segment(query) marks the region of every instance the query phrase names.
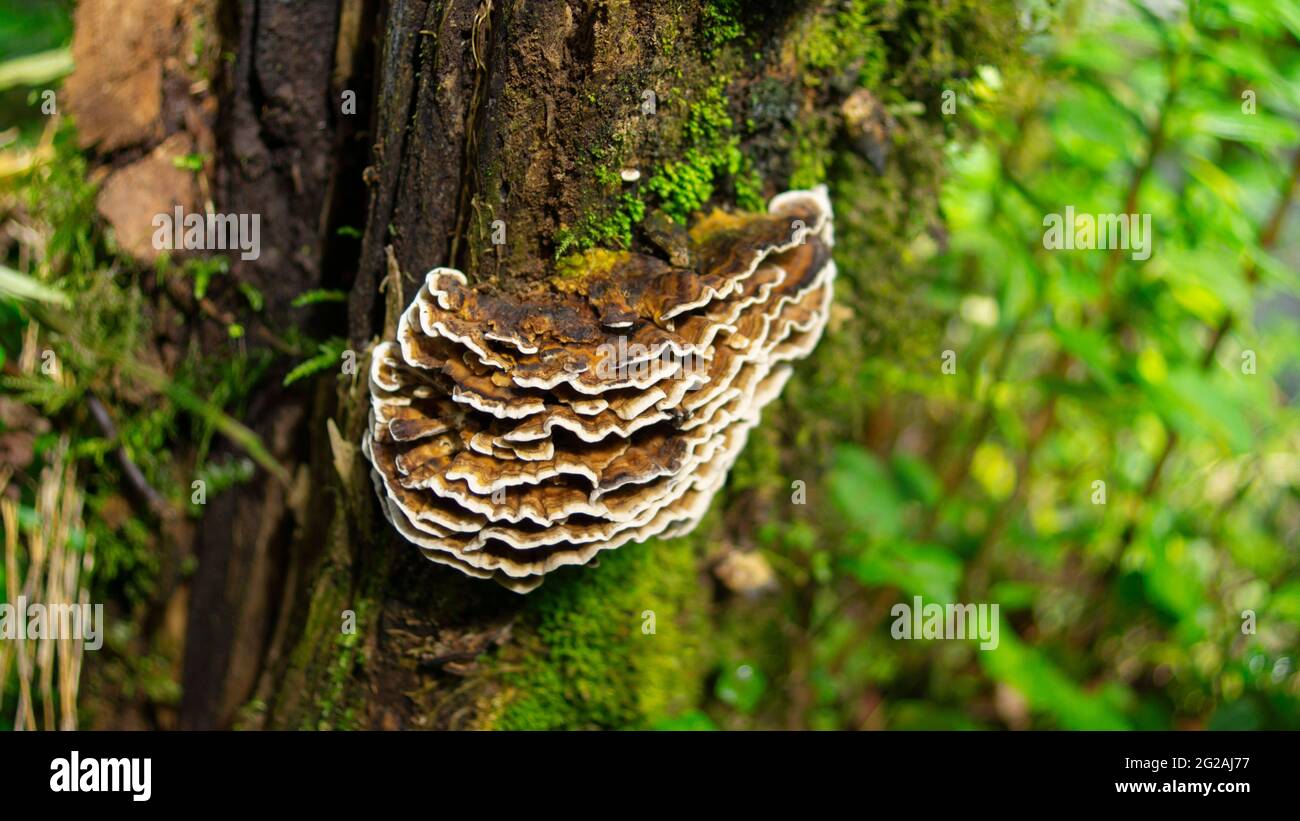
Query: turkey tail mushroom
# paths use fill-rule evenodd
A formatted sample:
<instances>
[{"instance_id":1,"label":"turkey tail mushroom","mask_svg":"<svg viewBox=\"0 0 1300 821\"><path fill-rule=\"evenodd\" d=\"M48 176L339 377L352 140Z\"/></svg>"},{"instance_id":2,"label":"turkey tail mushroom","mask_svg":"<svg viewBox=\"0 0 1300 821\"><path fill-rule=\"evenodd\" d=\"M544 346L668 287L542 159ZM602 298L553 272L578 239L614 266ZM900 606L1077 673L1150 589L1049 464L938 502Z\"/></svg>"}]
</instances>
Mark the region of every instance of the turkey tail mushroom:
<instances>
[{"instance_id":1,"label":"turkey tail mushroom","mask_svg":"<svg viewBox=\"0 0 1300 821\"><path fill-rule=\"evenodd\" d=\"M397 531L434 561L526 593L557 567L586 564L600 551L657 536L682 535L699 522L767 403L778 397L795 361L812 352L828 319L834 275L832 211L825 187L779 194L764 215L716 212L698 221L690 232L692 271L648 255L625 253L577 275L567 274L508 293L477 285L455 269L435 268L399 321L397 339L376 346L370 365L371 415L363 446L385 514Z\"/></svg>"}]
</instances>

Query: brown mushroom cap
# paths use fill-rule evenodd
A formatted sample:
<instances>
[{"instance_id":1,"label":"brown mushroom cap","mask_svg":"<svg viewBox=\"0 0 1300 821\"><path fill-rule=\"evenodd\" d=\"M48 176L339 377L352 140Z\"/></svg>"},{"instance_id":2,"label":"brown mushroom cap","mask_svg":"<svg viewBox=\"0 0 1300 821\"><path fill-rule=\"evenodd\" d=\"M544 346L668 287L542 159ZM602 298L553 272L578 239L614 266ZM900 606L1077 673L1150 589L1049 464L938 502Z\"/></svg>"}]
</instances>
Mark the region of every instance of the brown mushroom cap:
<instances>
[{"instance_id":1,"label":"brown mushroom cap","mask_svg":"<svg viewBox=\"0 0 1300 821\"><path fill-rule=\"evenodd\" d=\"M576 277L559 277L516 294L471 285L459 270L435 268L400 320L396 340L375 347L370 366L371 420L362 446L386 515L400 534L432 560L526 593L557 567L588 563L598 552L656 536L681 535L701 518L767 403L777 396L791 372L788 363L811 352L827 322L834 278L832 215L825 188L782 193L771 201L768 215L712 213L693 226L690 252L700 270L681 269L649 255L621 254L611 264Z\"/></svg>"}]
</instances>

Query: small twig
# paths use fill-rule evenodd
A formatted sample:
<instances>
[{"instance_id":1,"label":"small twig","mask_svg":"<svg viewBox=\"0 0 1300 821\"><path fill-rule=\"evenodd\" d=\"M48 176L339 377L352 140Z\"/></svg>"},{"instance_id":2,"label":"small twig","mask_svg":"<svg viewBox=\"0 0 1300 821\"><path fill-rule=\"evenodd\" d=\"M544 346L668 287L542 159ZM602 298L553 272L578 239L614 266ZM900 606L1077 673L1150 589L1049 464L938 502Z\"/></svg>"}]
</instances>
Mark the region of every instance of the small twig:
<instances>
[{"instance_id":1,"label":"small twig","mask_svg":"<svg viewBox=\"0 0 1300 821\"><path fill-rule=\"evenodd\" d=\"M119 442L115 454L124 475L131 486L147 505L154 514L163 519L175 517L176 511L157 490L151 486L141 470L131 458L124 445ZM108 410L94 394L88 394L87 403L92 416L103 434L110 441L118 441L118 431Z\"/></svg>"}]
</instances>

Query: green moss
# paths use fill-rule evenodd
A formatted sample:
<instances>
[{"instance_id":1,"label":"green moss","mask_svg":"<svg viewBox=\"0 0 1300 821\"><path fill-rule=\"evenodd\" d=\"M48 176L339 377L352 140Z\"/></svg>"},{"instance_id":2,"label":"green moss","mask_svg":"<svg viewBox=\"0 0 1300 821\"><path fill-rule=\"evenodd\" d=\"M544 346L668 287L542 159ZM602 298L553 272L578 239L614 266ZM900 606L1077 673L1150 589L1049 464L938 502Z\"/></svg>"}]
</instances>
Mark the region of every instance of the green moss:
<instances>
[{"instance_id":1,"label":"green moss","mask_svg":"<svg viewBox=\"0 0 1300 821\"><path fill-rule=\"evenodd\" d=\"M863 87L874 87L879 84L887 65L887 50L881 35L881 29L888 25L893 12L892 4L874 0L850 0L837 6L835 11L813 15L804 34L797 42L797 52L804 69L803 80L810 85L819 85L830 75L842 75L846 69L855 70L857 83Z\"/></svg>"},{"instance_id":2,"label":"green moss","mask_svg":"<svg viewBox=\"0 0 1300 821\"><path fill-rule=\"evenodd\" d=\"M585 215L576 226L560 228L555 237L555 255L557 259L576 252L580 253L597 246L607 246L624 249L631 246L633 227L643 219L645 214L645 203L632 192L627 192L615 198L615 207L606 213L591 212Z\"/></svg>"},{"instance_id":3,"label":"green moss","mask_svg":"<svg viewBox=\"0 0 1300 821\"><path fill-rule=\"evenodd\" d=\"M752 431L744 449L733 468L729 477L729 492L734 494L753 489L766 495L779 490L785 482L781 464L781 442L779 434L770 424Z\"/></svg>"},{"instance_id":4,"label":"green moss","mask_svg":"<svg viewBox=\"0 0 1300 821\"><path fill-rule=\"evenodd\" d=\"M1006 57L1003 30L1012 13L1007 3L966 0L909 6L883 0L847 0L841 3L823 5L802 21L799 35L794 38L794 70L811 96L840 98L850 93L846 85L872 90L892 112L908 111L912 117L928 110L920 101L937 99L942 89L961 85L982 62L999 62ZM799 189L828 180L836 153L834 140L839 124L835 107L820 105L814 113L802 112L791 121L790 186ZM929 120L951 125L930 113ZM909 56L899 61L900 49Z\"/></svg>"},{"instance_id":5,"label":"green moss","mask_svg":"<svg viewBox=\"0 0 1300 821\"><path fill-rule=\"evenodd\" d=\"M740 0L709 0L702 9L699 32L702 41L706 47L716 48L740 37L745 31L740 19Z\"/></svg>"},{"instance_id":6,"label":"green moss","mask_svg":"<svg viewBox=\"0 0 1300 821\"><path fill-rule=\"evenodd\" d=\"M683 161L667 163L648 183L648 187L661 201L665 212L679 222L684 222L687 215L700 208L712 197L715 168L715 159L692 150L687 152ZM728 162L728 157L718 157L724 163Z\"/></svg>"},{"instance_id":7,"label":"green moss","mask_svg":"<svg viewBox=\"0 0 1300 821\"><path fill-rule=\"evenodd\" d=\"M82 286L100 271L97 265L103 247L95 227L95 202L97 187L88 181L86 160L77 147L75 129L65 119L54 138L55 155L51 161L38 167L23 187L32 213L47 222L52 230L46 245L46 254L54 259L52 266L60 276L60 286L66 290L69 278Z\"/></svg>"},{"instance_id":8,"label":"green moss","mask_svg":"<svg viewBox=\"0 0 1300 821\"><path fill-rule=\"evenodd\" d=\"M662 23L657 35L657 39L660 55L665 58L672 58L676 51L681 34L680 29L680 19L676 16L669 16Z\"/></svg>"},{"instance_id":9,"label":"green moss","mask_svg":"<svg viewBox=\"0 0 1300 821\"><path fill-rule=\"evenodd\" d=\"M791 154L791 169L790 188L810 188L826 180L829 166L834 156L831 146L832 137L829 126L819 118L810 118L796 126L795 147Z\"/></svg>"},{"instance_id":10,"label":"green moss","mask_svg":"<svg viewBox=\"0 0 1300 821\"><path fill-rule=\"evenodd\" d=\"M690 107L683 129L683 149L680 160L667 162L652 175L646 184L646 190L655 196L663 210L672 218L684 222L688 215L703 208L714 196L715 186L720 179L731 178L736 190L738 207L749 209L761 209L761 182L741 149L725 91L728 78L720 77L707 90L701 99Z\"/></svg>"},{"instance_id":11,"label":"green moss","mask_svg":"<svg viewBox=\"0 0 1300 821\"><path fill-rule=\"evenodd\" d=\"M893 27L895 11L890 4L874 0L850 0L831 9L817 11L805 21L801 36L797 38L795 50L799 74L805 87L820 88L832 82L842 82L847 73L856 87L880 90L887 73L889 48L881 33ZM832 144L837 126L833 110L821 109L817 113L799 115L792 123L792 150L790 154L790 188L807 188L825 181L834 155Z\"/></svg>"},{"instance_id":12,"label":"green moss","mask_svg":"<svg viewBox=\"0 0 1300 821\"><path fill-rule=\"evenodd\" d=\"M520 641L499 663L499 672L507 688L506 705L494 724L505 729L611 728L644 727L658 719L688 710L698 694L701 622L707 603L696 573L703 539L693 537L631 545L601 555L599 567L562 572L530 596ZM644 632L653 613L653 633Z\"/></svg>"},{"instance_id":13,"label":"green moss","mask_svg":"<svg viewBox=\"0 0 1300 821\"><path fill-rule=\"evenodd\" d=\"M763 179L744 152L726 91L730 77L721 75L714 77L697 100L675 118L665 103L665 140L677 150L670 152L675 158L650 171L644 184L611 197L610 193L623 185L615 168L624 148L594 150L591 172L598 195L595 202L574 225L562 227L554 236L556 259L601 246L627 250L632 246L634 229L652 206L659 207L675 221L682 222L713 200L720 184L731 184L736 206L746 210L763 210Z\"/></svg>"},{"instance_id":14,"label":"green moss","mask_svg":"<svg viewBox=\"0 0 1300 821\"><path fill-rule=\"evenodd\" d=\"M373 605L369 599L350 596L347 574L330 569L322 580L328 587L328 593L314 598L303 634L314 639L297 643L289 668L308 676L309 680L318 682L309 708L301 711L300 729L352 729L358 726L352 698L354 694L351 686L357 669L366 664L365 647L362 638L371 630L377 629L372 618ZM343 631L343 613L350 609L355 615L353 631Z\"/></svg>"},{"instance_id":15,"label":"green moss","mask_svg":"<svg viewBox=\"0 0 1300 821\"><path fill-rule=\"evenodd\" d=\"M328 667L325 689L319 694L316 705L319 718L315 729L323 730L336 729L354 729L357 725L354 707L348 705L346 696L348 687L361 658L363 625L367 625L368 607L366 602L356 604L356 631L343 633L338 624L324 624L321 628L337 630L335 641L335 654Z\"/></svg>"}]
</instances>

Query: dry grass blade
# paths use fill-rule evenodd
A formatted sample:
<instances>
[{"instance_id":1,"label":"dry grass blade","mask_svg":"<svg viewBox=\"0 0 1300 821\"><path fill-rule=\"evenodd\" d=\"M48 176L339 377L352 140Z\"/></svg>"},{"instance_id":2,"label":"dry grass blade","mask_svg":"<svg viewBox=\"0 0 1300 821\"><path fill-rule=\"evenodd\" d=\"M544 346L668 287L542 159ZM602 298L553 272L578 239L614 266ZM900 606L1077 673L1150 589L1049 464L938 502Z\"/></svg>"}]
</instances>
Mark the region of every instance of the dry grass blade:
<instances>
[{"instance_id":1,"label":"dry grass blade","mask_svg":"<svg viewBox=\"0 0 1300 821\"><path fill-rule=\"evenodd\" d=\"M0 471L0 522L4 530L4 598L12 608L12 633L0 641L0 709L5 709L4 700L11 667L17 671L18 698L13 728L33 730L39 726L45 729L77 729L76 708L85 641L90 613L89 582L93 565L92 543L74 544L74 534L84 533L82 521L83 498L77 484L74 464L67 459L68 442L65 437L48 457L35 492L36 525L23 530L17 498L4 496L12 471ZM29 636L29 615L33 606L41 606L36 619L44 628ZM30 369L34 361L26 349L20 360ZM36 339L29 334L26 348L32 349Z\"/></svg>"},{"instance_id":2,"label":"dry grass blade","mask_svg":"<svg viewBox=\"0 0 1300 821\"><path fill-rule=\"evenodd\" d=\"M7 682L8 670L15 666L18 678L18 702L14 719L14 729L77 729L76 707L87 622L91 611L88 583L94 564L90 541L80 548L73 544L72 534L82 531L82 497L77 486L74 466L65 461L66 442L61 444L49 465L42 472L36 500L38 526L24 530L20 522L17 502L11 498L0 499L0 516L4 530L6 598L14 607L15 636L0 645L0 682ZM44 629L34 636L28 636L28 613L17 609L18 603L43 606Z\"/></svg>"}]
</instances>

